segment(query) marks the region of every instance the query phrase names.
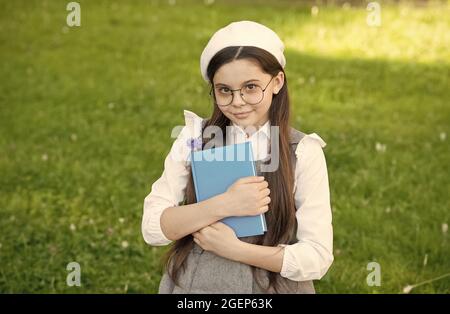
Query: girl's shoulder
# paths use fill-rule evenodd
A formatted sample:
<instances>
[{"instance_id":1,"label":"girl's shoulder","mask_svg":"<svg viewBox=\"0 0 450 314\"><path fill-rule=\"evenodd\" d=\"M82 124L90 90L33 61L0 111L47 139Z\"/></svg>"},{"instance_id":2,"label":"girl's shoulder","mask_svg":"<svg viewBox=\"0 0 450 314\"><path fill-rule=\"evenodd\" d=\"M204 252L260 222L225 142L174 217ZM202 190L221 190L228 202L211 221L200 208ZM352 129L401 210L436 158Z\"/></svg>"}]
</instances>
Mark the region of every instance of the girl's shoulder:
<instances>
[{"instance_id":1,"label":"girl's shoulder","mask_svg":"<svg viewBox=\"0 0 450 314\"><path fill-rule=\"evenodd\" d=\"M185 166L189 165L189 155L192 149L192 145L196 145L196 139L201 138L201 130L202 122L205 119L192 112L193 111L184 110L184 117L185 125L181 126L179 125L174 127L172 131L172 138L175 138L170 151L169 154L172 160L178 162L182 162Z\"/></svg>"},{"instance_id":2,"label":"girl's shoulder","mask_svg":"<svg viewBox=\"0 0 450 314\"><path fill-rule=\"evenodd\" d=\"M201 137L201 133L202 125L206 120L195 113L191 111L187 110L184 110L184 118L185 124L181 129L180 133L178 134L177 139L182 141L184 142Z\"/></svg>"},{"instance_id":3,"label":"girl's shoulder","mask_svg":"<svg viewBox=\"0 0 450 314\"><path fill-rule=\"evenodd\" d=\"M203 122L207 120L204 120L206 119L199 116L195 113L191 111L187 110L184 110L184 114L185 126L186 130L193 136L191 137L197 137L201 135L201 127Z\"/></svg>"},{"instance_id":4,"label":"girl's shoulder","mask_svg":"<svg viewBox=\"0 0 450 314\"><path fill-rule=\"evenodd\" d=\"M306 154L315 154L320 153L327 144L317 133L313 133L307 134L293 128L291 128L291 143L296 144L295 154L297 159Z\"/></svg>"}]
</instances>

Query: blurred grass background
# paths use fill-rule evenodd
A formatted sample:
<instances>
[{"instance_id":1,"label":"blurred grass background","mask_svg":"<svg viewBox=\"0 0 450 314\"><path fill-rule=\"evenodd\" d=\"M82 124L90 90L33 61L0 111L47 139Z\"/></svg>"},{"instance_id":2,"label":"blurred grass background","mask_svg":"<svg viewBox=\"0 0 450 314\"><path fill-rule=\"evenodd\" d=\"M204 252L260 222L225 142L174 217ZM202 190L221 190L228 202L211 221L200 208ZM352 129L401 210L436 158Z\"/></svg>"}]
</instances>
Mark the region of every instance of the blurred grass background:
<instances>
[{"instance_id":1,"label":"blurred grass background","mask_svg":"<svg viewBox=\"0 0 450 314\"><path fill-rule=\"evenodd\" d=\"M335 238L334 245L335 261L327 275L315 284L318 293L401 293L405 287L450 273L448 225L450 213L449 187L450 63L450 2L381 2L381 27L368 27L366 1L341 2L245 1L81 1L81 27L67 27L67 1L2 1L0 5L1 80L0 87L0 292L89 293L156 293L161 275L160 258L167 248L148 247L143 241L140 228L143 200L163 169L163 161L171 146L170 132L174 126L184 124L183 109L191 110L206 118L211 112L206 86L199 73L199 57L210 36L219 28L235 20L254 20L273 28L286 43L287 77L292 103L292 126L308 133L317 132L329 144L325 149L330 180ZM413 288L416 293L450 293L450 276ZM367 264L373 261L381 264L382 285L371 287L366 284ZM81 287L68 287L66 264L76 260L81 266Z\"/></svg>"}]
</instances>

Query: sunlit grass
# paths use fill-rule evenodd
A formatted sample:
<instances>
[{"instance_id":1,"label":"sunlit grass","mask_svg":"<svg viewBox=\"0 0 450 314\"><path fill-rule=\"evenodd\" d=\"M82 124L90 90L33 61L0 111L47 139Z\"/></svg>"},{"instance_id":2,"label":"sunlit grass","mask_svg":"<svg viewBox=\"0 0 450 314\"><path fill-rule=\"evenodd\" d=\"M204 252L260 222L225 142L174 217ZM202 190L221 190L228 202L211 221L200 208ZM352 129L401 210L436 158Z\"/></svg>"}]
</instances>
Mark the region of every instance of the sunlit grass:
<instances>
[{"instance_id":1,"label":"sunlit grass","mask_svg":"<svg viewBox=\"0 0 450 314\"><path fill-rule=\"evenodd\" d=\"M397 6L390 4L381 6L381 24L377 26L369 26L367 19L370 13L363 7L339 6L318 6L314 14L300 14L304 8L288 13L283 20L281 28L286 37L285 41L287 48L294 49L301 53L306 53L328 57L379 59L396 61L427 62L444 62L448 64L450 57L450 35L448 31L450 24L450 10L449 6L431 2L428 6L419 9L407 3L403 3Z\"/></svg>"}]
</instances>

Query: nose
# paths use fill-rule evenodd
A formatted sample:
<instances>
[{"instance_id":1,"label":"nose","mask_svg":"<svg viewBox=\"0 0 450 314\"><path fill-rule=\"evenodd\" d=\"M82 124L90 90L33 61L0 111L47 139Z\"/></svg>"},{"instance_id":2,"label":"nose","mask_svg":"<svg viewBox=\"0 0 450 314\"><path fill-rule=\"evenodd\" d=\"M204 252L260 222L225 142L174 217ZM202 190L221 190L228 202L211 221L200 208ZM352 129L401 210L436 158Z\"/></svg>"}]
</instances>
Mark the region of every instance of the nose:
<instances>
[{"instance_id":1,"label":"nose","mask_svg":"<svg viewBox=\"0 0 450 314\"><path fill-rule=\"evenodd\" d=\"M241 92L240 90L236 90L234 91L233 92L233 97L231 105L236 106L242 106L246 104L246 103L242 97Z\"/></svg>"}]
</instances>

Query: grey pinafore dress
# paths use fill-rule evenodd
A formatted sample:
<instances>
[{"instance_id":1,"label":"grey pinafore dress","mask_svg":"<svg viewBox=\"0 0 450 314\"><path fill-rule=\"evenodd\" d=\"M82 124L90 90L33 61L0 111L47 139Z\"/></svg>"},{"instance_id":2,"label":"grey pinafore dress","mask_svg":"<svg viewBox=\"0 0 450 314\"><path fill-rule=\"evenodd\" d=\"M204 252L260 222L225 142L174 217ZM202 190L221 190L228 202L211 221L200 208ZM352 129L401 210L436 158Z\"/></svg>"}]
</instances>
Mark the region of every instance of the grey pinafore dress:
<instances>
[{"instance_id":1,"label":"grey pinafore dress","mask_svg":"<svg viewBox=\"0 0 450 314\"><path fill-rule=\"evenodd\" d=\"M266 290L261 288L257 283L252 273L251 266L224 258L208 251L205 251L195 243L185 262L186 266L185 271L181 271L179 275L179 285L175 285L168 274L166 269L163 275L159 287L159 294L209 294L213 293L222 294L248 294L275 293L274 289ZM277 274L279 285L278 292L281 293L311 294L315 293L313 281L292 281ZM295 151L298 143L306 135L292 127L290 132L291 160L295 169L296 158ZM263 287L267 287L269 281L267 277L268 273L266 270L258 268L259 277ZM255 240L253 236L239 239L251 243ZM294 231L290 243L298 242ZM256 161L258 176L260 173L260 165L261 161Z\"/></svg>"}]
</instances>

